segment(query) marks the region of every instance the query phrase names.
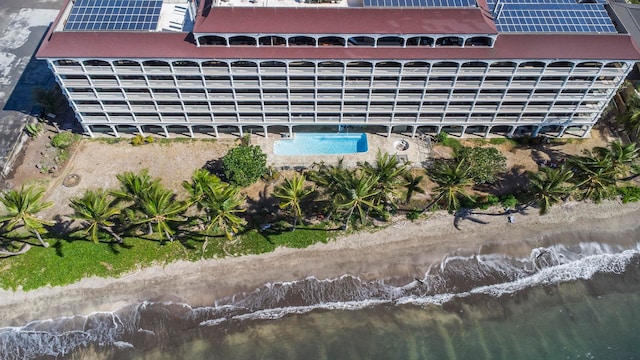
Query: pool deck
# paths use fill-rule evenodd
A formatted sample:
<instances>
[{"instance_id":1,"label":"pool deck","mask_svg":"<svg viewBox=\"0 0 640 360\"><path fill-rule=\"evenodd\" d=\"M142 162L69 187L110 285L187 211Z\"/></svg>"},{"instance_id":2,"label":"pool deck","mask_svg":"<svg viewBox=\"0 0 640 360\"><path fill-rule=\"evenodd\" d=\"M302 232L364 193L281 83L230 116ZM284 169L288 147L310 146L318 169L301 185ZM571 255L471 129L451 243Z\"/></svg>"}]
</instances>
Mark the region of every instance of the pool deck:
<instances>
[{"instance_id":1,"label":"pool deck","mask_svg":"<svg viewBox=\"0 0 640 360\"><path fill-rule=\"evenodd\" d=\"M371 163L375 161L378 150L392 154L400 156L403 161L406 159L414 167L421 167L430 155L425 144L425 140L418 137L414 138L395 134L390 137L370 133L366 133L368 144L368 151L359 153L334 155L278 155L274 154L274 145L275 141L283 139L279 136L270 134L268 138L261 136L253 135L251 138L251 144L260 146L267 155L267 164L275 167L279 169L303 169L308 168L315 162L319 162L323 161L329 164L336 164L342 158L346 167L355 167L358 162L363 162L367 161ZM404 139L410 146L405 150L400 150L396 149L396 144Z\"/></svg>"}]
</instances>

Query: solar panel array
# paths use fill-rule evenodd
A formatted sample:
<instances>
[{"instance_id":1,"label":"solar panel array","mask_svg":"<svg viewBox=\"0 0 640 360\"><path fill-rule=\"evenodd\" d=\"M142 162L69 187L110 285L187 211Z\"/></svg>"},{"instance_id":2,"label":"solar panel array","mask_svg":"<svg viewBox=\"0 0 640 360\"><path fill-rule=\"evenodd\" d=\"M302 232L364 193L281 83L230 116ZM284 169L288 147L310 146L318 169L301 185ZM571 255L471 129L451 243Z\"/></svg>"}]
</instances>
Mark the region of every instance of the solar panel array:
<instances>
[{"instance_id":1,"label":"solar panel array","mask_svg":"<svg viewBox=\"0 0 640 360\"><path fill-rule=\"evenodd\" d=\"M578 3L574 0L489 0L488 5L493 10L494 18L497 28L501 32L559 32L582 33L616 33L617 31L603 4L603 0L599 0L595 3Z\"/></svg>"},{"instance_id":2,"label":"solar panel array","mask_svg":"<svg viewBox=\"0 0 640 360\"><path fill-rule=\"evenodd\" d=\"M147 31L156 29L163 0L76 0L65 25L64 30L89 31Z\"/></svg>"},{"instance_id":3,"label":"solar panel array","mask_svg":"<svg viewBox=\"0 0 640 360\"><path fill-rule=\"evenodd\" d=\"M476 0L363 0L363 6L366 7L476 7Z\"/></svg>"}]
</instances>

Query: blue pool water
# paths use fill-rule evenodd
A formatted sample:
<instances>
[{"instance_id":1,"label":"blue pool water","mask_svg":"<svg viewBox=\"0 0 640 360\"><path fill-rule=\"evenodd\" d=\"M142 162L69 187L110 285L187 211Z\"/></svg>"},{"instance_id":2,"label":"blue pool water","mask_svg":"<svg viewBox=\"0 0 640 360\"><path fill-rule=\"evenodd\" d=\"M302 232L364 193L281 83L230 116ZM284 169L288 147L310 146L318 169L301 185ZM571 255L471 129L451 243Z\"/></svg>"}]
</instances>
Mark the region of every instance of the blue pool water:
<instances>
[{"instance_id":1,"label":"blue pool water","mask_svg":"<svg viewBox=\"0 0 640 360\"><path fill-rule=\"evenodd\" d=\"M279 155L324 155L347 154L364 152L368 151L368 145L367 138L365 133L354 133L350 134L334 133L295 133L293 139L284 139L275 141L274 146L274 154Z\"/></svg>"}]
</instances>

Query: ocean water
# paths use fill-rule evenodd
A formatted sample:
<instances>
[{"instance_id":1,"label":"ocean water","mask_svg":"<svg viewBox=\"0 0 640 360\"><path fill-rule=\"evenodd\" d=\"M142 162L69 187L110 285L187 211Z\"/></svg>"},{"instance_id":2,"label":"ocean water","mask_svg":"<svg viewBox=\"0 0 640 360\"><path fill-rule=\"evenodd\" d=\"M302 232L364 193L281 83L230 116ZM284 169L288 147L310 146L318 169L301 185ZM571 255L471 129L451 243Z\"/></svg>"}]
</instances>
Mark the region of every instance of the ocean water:
<instances>
[{"instance_id":1,"label":"ocean water","mask_svg":"<svg viewBox=\"0 0 640 360\"><path fill-rule=\"evenodd\" d=\"M488 248L473 256L452 256L433 266L422 278L367 281L348 275L333 279L309 278L295 282L266 284L254 291L219 300L210 306L194 308L175 297L132 304L112 313L79 314L73 317L35 321L24 326L0 329L0 359L397 359L640 359L640 238L636 230L614 234L572 233L544 240L545 246L512 252Z\"/></svg>"}]
</instances>

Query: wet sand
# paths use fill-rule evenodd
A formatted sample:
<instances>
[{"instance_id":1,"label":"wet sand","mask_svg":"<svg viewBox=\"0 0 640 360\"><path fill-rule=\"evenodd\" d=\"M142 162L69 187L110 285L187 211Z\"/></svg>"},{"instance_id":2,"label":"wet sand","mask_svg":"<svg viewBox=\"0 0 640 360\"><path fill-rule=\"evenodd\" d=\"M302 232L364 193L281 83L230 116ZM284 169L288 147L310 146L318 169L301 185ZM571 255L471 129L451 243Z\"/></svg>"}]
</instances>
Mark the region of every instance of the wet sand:
<instances>
[{"instance_id":1,"label":"wet sand","mask_svg":"<svg viewBox=\"0 0 640 360\"><path fill-rule=\"evenodd\" d=\"M163 266L155 266L135 271L118 278L88 278L72 285L61 287L46 287L27 292L0 290L0 326L19 326L36 319L44 319L103 311L112 311L127 305L147 300L180 299L194 306L213 304L217 299L252 290L266 283L298 280L311 276L321 279L350 274L366 279L387 279L400 282L417 277L422 277L431 265L438 263L447 255L466 255L488 251L497 251L527 257L531 248L545 245L546 238L565 238L571 242L575 232L617 232L637 227L640 204L622 204L616 200L598 204L570 202L553 207L548 215L539 216L536 208L515 214L515 223L509 223L506 215L500 215L501 209L480 210L466 218L458 219L444 212L433 213L428 219L415 222L400 220L385 228L374 232L361 232L340 238L327 244L317 244L305 249L279 249L272 253L232 258L191 262L182 261ZM612 236L620 241L624 238Z\"/></svg>"}]
</instances>

